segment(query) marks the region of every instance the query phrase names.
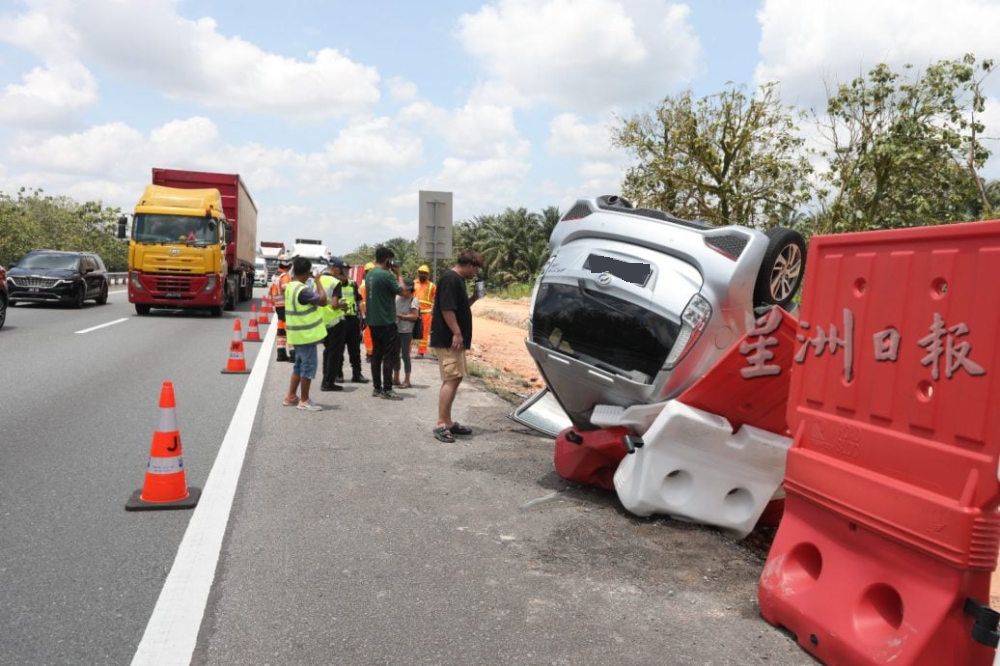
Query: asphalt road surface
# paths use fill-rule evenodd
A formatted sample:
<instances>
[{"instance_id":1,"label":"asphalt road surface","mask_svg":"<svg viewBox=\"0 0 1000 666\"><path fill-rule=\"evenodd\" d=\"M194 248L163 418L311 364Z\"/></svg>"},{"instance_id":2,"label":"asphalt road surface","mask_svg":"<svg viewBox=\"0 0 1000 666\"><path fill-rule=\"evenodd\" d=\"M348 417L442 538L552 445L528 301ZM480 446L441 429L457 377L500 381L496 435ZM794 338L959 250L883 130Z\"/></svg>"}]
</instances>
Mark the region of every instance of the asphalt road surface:
<instances>
[{"instance_id":1,"label":"asphalt road surface","mask_svg":"<svg viewBox=\"0 0 1000 666\"><path fill-rule=\"evenodd\" d=\"M312 414L281 406L291 366L256 357L258 345L247 345L248 364L267 363L256 412L246 417L237 409L256 385L245 376L222 376L234 319L169 313L137 318L121 293L107 305L76 310L45 306L15 307L0 335L0 664L129 664L147 633L162 590L195 512L125 513L124 502L141 485L162 381L174 381L189 485L204 486L230 427L245 426L250 437L231 512L224 514L224 540L192 652L173 648L168 630L160 655L139 662L217 664L814 664L787 636L760 620L755 599L761 556L713 530L667 520L630 517L612 494L564 482L552 470L552 441L532 434L506 418L510 406L467 381L459 392L454 416L475 429L474 435L447 446L431 436L439 382L433 361L415 361L414 386L400 403L371 398L369 385L346 384L346 392L313 394L328 409ZM81 334L75 332L120 319L126 320Z\"/></svg>"}]
</instances>

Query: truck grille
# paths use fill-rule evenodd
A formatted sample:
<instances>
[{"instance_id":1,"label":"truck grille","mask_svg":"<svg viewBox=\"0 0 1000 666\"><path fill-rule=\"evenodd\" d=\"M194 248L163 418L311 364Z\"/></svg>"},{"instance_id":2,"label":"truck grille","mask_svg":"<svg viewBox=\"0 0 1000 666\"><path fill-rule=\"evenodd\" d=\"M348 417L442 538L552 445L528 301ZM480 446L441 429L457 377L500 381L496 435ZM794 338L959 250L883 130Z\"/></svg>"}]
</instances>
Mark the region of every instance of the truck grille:
<instances>
[{"instance_id":1,"label":"truck grille","mask_svg":"<svg viewBox=\"0 0 1000 666\"><path fill-rule=\"evenodd\" d=\"M55 278L35 277L34 276L26 277L19 276L11 278L14 284L19 287L28 288L53 288L59 280Z\"/></svg>"},{"instance_id":2,"label":"truck grille","mask_svg":"<svg viewBox=\"0 0 1000 666\"><path fill-rule=\"evenodd\" d=\"M191 279L186 277L176 276L150 276L153 282L155 291L184 293L191 290Z\"/></svg>"}]
</instances>

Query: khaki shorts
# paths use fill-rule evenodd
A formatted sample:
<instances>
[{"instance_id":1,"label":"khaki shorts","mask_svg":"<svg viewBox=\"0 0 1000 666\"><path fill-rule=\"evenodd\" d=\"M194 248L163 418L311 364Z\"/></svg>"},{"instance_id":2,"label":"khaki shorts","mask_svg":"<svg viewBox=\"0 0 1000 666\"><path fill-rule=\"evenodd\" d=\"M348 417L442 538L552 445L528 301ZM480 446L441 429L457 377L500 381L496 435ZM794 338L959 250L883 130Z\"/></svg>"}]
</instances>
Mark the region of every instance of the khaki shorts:
<instances>
[{"instance_id":1,"label":"khaki shorts","mask_svg":"<svg viewBox=\"0 0 1000 666\"><path fill-rule=\"evenodd\" d=\"M433 348L436 354L438 359L441 381L447 381L461 378L467 375L465 349L456 350L450 347L445 348Z\"/></svg>"}]
</instances>

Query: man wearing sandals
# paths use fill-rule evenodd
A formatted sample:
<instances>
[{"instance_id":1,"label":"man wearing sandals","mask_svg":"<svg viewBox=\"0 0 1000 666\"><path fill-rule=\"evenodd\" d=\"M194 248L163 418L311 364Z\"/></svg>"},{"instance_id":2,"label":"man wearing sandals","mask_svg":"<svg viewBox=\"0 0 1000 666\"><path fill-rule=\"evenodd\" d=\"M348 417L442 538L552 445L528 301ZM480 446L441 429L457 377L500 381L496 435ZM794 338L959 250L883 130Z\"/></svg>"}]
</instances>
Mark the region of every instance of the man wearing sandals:
<instances>
[{"instance_id":1,"label":"man wearing sandals","mask_svg":"<svg viewBox=\"0 0 1000 666\"><path fill-rule=\"evenodd\" d=\"M459 254L456 265L442 276L438 283L432 313L430 333L430 345L437 355L442 385L439 395L439 414L433 433L439 441L450 443L455 441L453 435L468 435L472 433L471 429L452 420L451 410L459 386L466 373L466 351L471 347L472 327L471 303L475 301L475 295L470 299L467 292L466 281L476 277L483 264L481 254L467 248Z\"/></svg>"}]
</instances>

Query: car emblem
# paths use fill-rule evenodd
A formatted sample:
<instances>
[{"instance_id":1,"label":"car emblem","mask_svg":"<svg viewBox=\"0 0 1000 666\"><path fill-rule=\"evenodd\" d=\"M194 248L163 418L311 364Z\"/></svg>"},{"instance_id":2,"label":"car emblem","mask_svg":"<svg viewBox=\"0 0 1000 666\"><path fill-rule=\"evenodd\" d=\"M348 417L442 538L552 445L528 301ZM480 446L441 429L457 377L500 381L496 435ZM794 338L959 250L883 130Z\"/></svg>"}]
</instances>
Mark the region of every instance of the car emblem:
<instances>
[{"instance_id":1,"label":"car emblem","mask_svg":"<svg viewBox=\"0 0 1000 666\"><path fill-rule=\"evenodd\" d=\"M611 285L612 280L612 276L609 272L604 272L599 275L597 279L598 283L603 286Z\"/></svg>"},{"instance_id":2,"label":"car emblem","mask_svg":"<svg viewBox=\"0 0 1000 666\"><path fill-rule=\"evenodd\" d=\"M175 257L180 256L181 252L178 248L170 248L168 251L169 256Z\"/></svg>"}]
</instances>

